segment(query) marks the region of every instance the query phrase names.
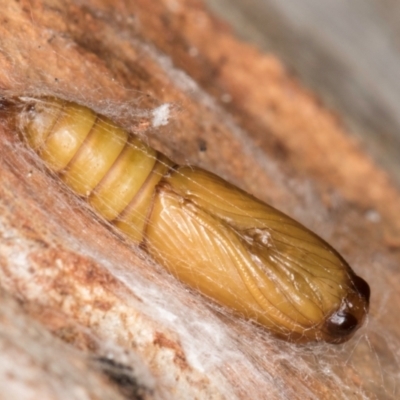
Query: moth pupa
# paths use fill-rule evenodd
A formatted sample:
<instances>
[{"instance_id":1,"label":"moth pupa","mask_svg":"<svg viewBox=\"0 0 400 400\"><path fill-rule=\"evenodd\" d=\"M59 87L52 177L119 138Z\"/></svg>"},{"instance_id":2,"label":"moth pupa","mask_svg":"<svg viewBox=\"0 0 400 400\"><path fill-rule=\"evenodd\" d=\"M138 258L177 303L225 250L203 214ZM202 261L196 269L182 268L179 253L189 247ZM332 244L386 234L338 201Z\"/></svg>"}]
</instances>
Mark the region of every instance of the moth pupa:
<instances>
[{"instance_id":1,"label":"moth pupa","mask_svg":"<svg viewBox=\"0 0 400 400\"><path fill-rule=\"evenodd\" d=\"M368 284L355 274L343 258L326 242L296 221L215 175L202 169L190 166L179 166L106 118L81 105L54 98L24 100L17 114L17 126L23 139L41 158L50 170L57 174L76 194L85 198L99 215L119 229L135 243L140 245L161 265L182 282L218 303L231 309L237 314L261 324L276 336L294 342L324 341L338 344L350 338L362 324L368 310L370 293Z\"/></svg>"}]
</instances>

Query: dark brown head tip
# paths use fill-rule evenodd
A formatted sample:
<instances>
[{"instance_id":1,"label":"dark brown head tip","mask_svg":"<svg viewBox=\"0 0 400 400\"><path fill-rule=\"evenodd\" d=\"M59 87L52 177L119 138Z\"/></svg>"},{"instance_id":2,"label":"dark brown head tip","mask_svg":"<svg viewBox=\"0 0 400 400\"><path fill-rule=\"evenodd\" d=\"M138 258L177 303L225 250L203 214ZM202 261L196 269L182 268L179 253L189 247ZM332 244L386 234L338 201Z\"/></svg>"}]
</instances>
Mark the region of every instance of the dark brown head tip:
<instances>
[{"instance_id":1,"label":"dark brown head tip","mask_svg":"<svg viewBox=\"0 0 400 400\"><path fill-rule=\"evenodd\" d=\"M370 290L369 286L366 281L355 275L350 277L351 279L347 295L343 300L340 308L327 317L324 326L324 330L331 343L341 343L349 339L357 329L361 327L364 321L369 308Z\"/></svg>"},{"instance_id":2,"label":"dark brown head tip","mask_svg":"<svg viewBox=\"0 0 400 400\"><path fill-rule=\"evenodd\" d=\"M359 276L355 275L352 279L355 290L364 298L367 304L368 305L369 305L370 295L370 288L367 282Z\"/></svg>"},{"instance_id":3,"label":"dark brown head tip","mask_svg":"<svg viewBox=\"0 0 400 400\"><path fill-rule=\"evenodd\" d=\"M348 311L339 310L339 311L332 314L326 322L326 328L331 336L338 339L346 337L352 334L358 327L360 321L353 315Z\"/></svg>"}]
</instances>

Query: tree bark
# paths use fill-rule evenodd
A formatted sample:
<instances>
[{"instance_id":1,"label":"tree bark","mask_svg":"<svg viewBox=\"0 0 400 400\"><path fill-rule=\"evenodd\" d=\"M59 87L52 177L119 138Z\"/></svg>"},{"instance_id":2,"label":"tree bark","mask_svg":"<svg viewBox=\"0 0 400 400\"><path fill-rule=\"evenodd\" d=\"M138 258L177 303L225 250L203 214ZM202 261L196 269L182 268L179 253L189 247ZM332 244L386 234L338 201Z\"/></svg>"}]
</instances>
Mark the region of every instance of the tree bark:
<instances>
[{"instance_id":1,"label":"tree bark","mask_svg":"<svg viewBox=\"0 0 400 400\"><path fill-rule=\"evenodd\" d=\"M224 23L209 14L201 2L194 0L113 1L107 0L0 0L2 12L0 28L0 93L4 100L0 130L0 243L1 325L0 398L9 399L16 392L19 398L63 398L67 389L69 398L156 398L245 399L366 398L393 399L398 397L396 352L400 343L400 326L393 317L399 313L400 194L389 176L360 149L335 116L288 74L279 60L237 40ZM322 345L298 346L275 339L260 327L236 317L183 286L98 217L42 166L40 160L22 144L12 124L13 110L5 104L23 97L57 96L88 106L136 134L178 163L196 165L212 171L301 221L331 243L372 286L370 319L351 341L341 346ZM170 112L165 125L154 122L157 111L163 104Z\"/></svg>"}]
</instances>

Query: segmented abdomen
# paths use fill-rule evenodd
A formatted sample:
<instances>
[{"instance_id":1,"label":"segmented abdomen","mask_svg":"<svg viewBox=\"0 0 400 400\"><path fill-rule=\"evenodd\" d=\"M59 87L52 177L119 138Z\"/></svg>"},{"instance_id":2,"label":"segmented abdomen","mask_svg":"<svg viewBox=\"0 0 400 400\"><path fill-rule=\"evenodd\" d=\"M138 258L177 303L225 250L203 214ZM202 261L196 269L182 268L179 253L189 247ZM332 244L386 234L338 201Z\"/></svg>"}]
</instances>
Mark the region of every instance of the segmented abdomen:
<instances>
[{"instance_id":1,"label":"segmented abdomen","mask_svg":"<svg viewBox=\"0 0 400 400\"><path fill-rule=\"evenodd\" d=\"M155 187L173 165L169 159L143 143L140 139L128 136L127 132L118 127L105 117L100 117L86 107L56 99L51 101L36 102L35 108L22 114L20 119L25 127L23 129L26 140L45 162L50 169L58 174L65 183L79 195L86 197L95 210L104 218L117 226L136 242L142 242L147 215Z\"/></svg>"}]
</instances>

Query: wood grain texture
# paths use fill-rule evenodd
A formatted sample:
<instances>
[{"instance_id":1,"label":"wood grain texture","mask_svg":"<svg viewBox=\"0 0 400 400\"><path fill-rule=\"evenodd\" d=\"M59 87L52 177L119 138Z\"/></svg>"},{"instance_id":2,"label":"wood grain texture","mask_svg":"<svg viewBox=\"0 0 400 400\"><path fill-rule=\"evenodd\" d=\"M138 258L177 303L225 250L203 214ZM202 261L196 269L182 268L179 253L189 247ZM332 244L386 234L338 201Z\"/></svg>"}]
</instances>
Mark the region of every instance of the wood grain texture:
<instances>
[{"instance_id":1,"label":"wood grain texture","mask_svg":"<svg viewBox=\"0 0 400 400\"><path fill-rule=\"evenodd\" d=\"M283 59L288 69L301 79L303 83L317 93L323 101L338 112L352 133L379 163L389 170L395 179L400 183L400 109L400 74L398 66L400 62L400 48L397 40L400 11L399 3L392 0L357 0L350 2L343 0L291 0L283 2L276 0L211 0L206 2L211 9L230 22L239 36L257 45L265 51L271 52Z\"/></svg>"},{"instance_id":2,"label":"wood grain texture","mask_svg":"<svg viewBox=\"0 0 400 400\"><path fill-rule=\"evenodd\" d=\"M18 300L25 314L53 332L56 339L66 341L71 353L102 356L111 352L95 346L90 338L113 344L111 354L117 359L118 352L139 358L151 375L154 398L234 398L303 399L360 398L396 399L399 364L396 354L400 340L400 329L395 317L399 311L400 222L398 218L400 195L388 175L357 147L334 115L324 109L315 97L290 77L275 56L263 54L233 37L225 24L210 16L201 2L192 0L118 1L96 0L74 1L27 0L15 1L0 0L2 11L0 30L0 87L2 97L54 95L84 104L137 134L178 163L188 162L206 168L292 215L336 246L359 274L372 284L370 323L352 341L341 347L297 347L272 339L265 331L225 314L179 284L139 250L128 245L46 172L10 129L3 109L0 131L0 280L2 288ZM171 104L171 116L167 125L154 128L153 111L165 103ZM51 363L58 364L59 354L55 347Z\"/></svg>"}]
</instances>

